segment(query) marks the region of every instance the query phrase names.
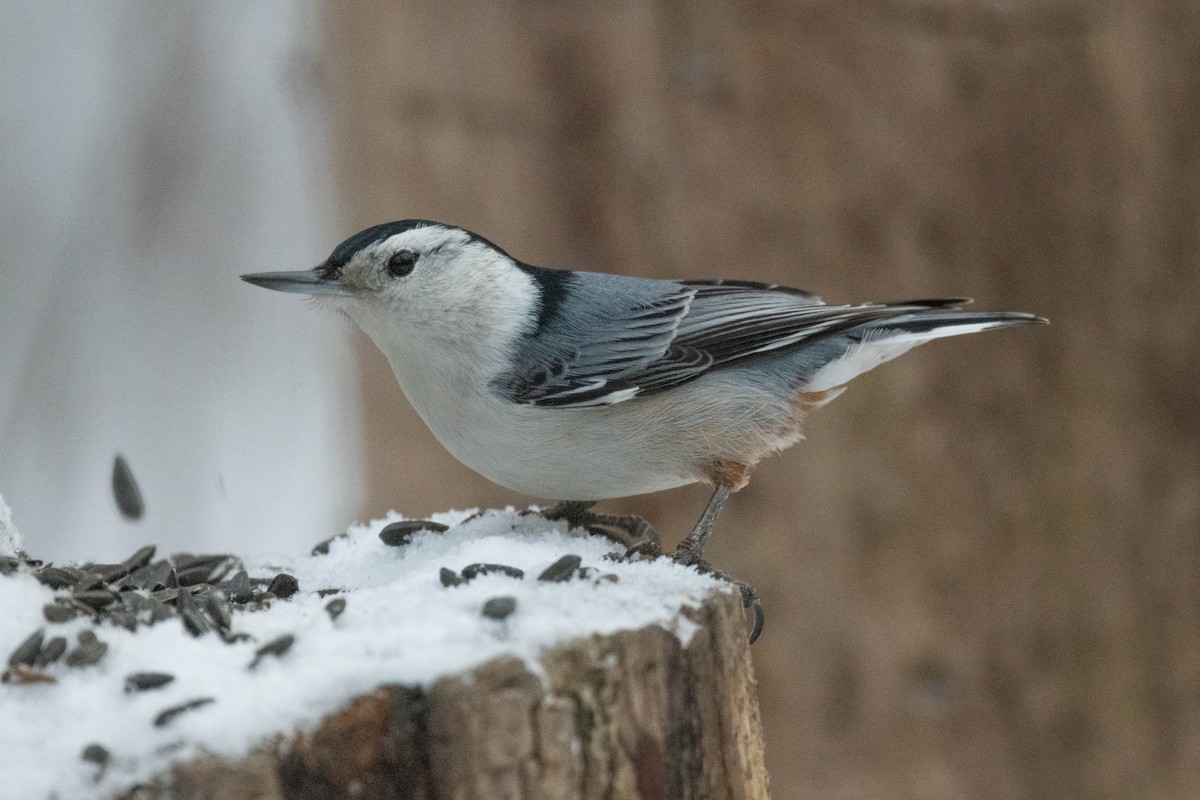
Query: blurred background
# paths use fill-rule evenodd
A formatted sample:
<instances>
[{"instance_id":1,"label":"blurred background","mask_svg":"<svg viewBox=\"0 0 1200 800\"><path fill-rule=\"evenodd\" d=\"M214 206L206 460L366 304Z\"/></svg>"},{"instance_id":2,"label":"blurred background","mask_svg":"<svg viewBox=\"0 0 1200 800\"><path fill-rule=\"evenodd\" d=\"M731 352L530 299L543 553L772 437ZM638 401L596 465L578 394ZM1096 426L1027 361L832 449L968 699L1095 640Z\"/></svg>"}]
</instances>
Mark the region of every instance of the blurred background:
<instances>
[{"instance_id":1,"label":"blurred background","mask_svg":"<svg viewBox=\"0 0 1200 800\"><path fill-rule=\"evenodd\" d=\"M746 277L798 286L839 302L967 294L985 308L1038 311L1054 324L935 343L857 380L843 397L810 420L807 442L763 464L721 519L710 558L761 589L768 627L754 651L775 798L1192 798L1200 796L1200 106L1200 7L1180 0L846 0L552 3L543 0L164 4L0 3L0 486L33 553L50 557L121 557L146 540L194 550L302 550L357 518L533 502L481 480L445 453L405 403L380 354L349 325L238 283L239 272L311 267L347 234L382 220L428 216L476 230L531 263L662 277ZM694 523L708 492L695 487L605 505L647 515L672 542ZM107 492L113 454L124 451L147 499L146 519L122 523Z\"/></svg>"}]
</instances>

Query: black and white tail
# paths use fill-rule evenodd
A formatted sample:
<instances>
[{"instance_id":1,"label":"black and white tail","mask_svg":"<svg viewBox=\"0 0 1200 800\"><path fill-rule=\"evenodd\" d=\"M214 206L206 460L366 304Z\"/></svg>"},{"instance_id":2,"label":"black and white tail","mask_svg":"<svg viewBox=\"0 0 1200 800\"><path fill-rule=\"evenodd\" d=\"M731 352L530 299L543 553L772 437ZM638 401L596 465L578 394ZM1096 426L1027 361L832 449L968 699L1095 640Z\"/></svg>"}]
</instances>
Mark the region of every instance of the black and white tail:
<instances>
[{"instance_id":1,"label":"black and white tail","mask_svg":"<svg viewBox=\"0 0 1200 800\"><path fill-rule=\"evenodd\" d=\"M935 339L979 332L991 329L1031 324L1048 324L1046 319L1025 312L978 312L951 308L969 301L959 299L910 301L890 305L898 307L926 306L917 310L910 310L896 316L873 320L843 332L841 336L848 340L848 345L842 353L816 371L804 387L805 392L825 392L846 384L849 380L901 355L916 346Z\"/></svg>"}]
</instances>

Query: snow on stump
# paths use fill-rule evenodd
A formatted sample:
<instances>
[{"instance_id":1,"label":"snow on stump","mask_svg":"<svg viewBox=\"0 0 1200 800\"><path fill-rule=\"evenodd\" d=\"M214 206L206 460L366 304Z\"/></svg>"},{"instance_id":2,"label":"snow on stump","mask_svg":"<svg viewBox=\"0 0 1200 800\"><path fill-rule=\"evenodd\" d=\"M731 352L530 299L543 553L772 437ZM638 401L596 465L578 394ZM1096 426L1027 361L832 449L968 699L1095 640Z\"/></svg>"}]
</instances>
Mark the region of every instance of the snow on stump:
<instances>
[{"instance_id":1,"label":"snow on stump","mask_svg":"<svg viewBox=\"0 0 1200 800\"><path fill-rule=\"evenodd\" d=\"M509 510L436 515L434 529L420 529L393 516L318 545L311 557L242 563L231 556L178 555L158 560L144 549L122 564L42 565L27 561L0 578L0 657L9 652L0 704L0 786L20 797L180 799L373 798L768 798L760 725L740 596L715 580L669 562L615 560L613 543Z\"/></svg>"}]
</instances>

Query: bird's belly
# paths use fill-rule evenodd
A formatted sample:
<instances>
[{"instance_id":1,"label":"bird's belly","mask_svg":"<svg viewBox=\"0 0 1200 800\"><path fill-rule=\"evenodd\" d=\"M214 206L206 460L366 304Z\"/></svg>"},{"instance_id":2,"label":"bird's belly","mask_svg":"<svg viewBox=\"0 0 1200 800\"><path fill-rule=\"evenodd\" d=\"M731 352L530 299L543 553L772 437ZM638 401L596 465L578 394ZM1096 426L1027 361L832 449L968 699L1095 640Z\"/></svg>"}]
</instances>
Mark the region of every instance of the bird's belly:
<instances>
[{"instance_id":1,"label":"bird's belly","mask_svg":"<svg viewBox=\"0 0 1200 800\"><path fill-rule=\"evenodd\" d=\"M540 408L513 404L487 393L444 393L428 398L409 396L438 440L462 463L500 485L531 496L559 500L599 500L653 492L705 480L706 468L718 459L751 465L770 452L791 443L792 407L772 392L750 390L735 381L736 392L712 380L702 379L672 391L609 406L575 409Z\"/></svg>"}]
</instances>

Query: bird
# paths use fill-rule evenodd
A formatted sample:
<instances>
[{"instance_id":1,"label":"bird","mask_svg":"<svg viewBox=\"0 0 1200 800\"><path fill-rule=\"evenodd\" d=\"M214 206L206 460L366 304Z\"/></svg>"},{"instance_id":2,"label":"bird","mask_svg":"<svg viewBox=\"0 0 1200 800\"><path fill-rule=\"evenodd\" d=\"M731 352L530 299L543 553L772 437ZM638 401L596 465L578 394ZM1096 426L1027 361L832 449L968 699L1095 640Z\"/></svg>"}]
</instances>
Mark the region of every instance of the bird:
<instances>
[{"instance_id":1,"label":"bird","mask_svg":"<svg viewBox=\"0 0 1200 800\"><path fill-rule=\"evenodd\" d=\"M762 632L763 611L754 588L719 571L702 555L720 512L759 461L800 441L805 418L837 397L850 380L926 342L945 337L1048 321L1032 313L966 310L964 297L846 305L827 304L811 292L768 283L725 279L659 279L539 267L517 259L485 237L453 225L421 218L376 224L349 237L313 270L241 275L253 286L304 295L349 317L384 353L406 398L439 441L458 461L495 483L524 495L558 501L545 515L584 526L620 528L627 532L631 552L661 554L654 528L639 517L595 514L589 510L596 502L702 483L713 489L699 520L669 557L737 584L755 616L751 642Z\"/></svg>"}]
</instances>

